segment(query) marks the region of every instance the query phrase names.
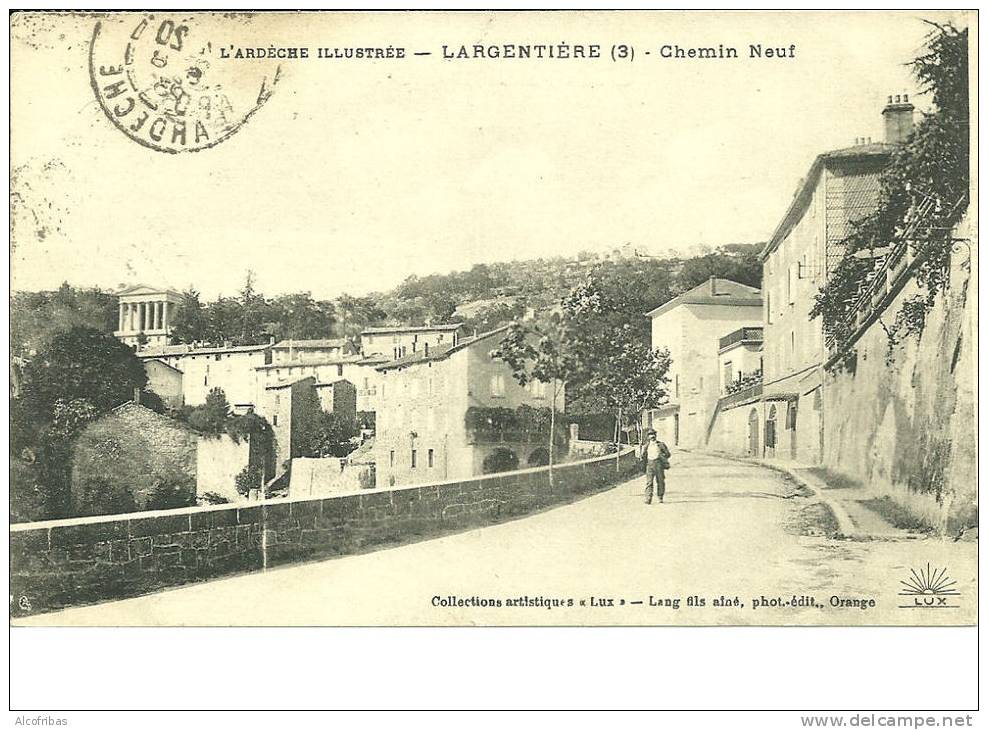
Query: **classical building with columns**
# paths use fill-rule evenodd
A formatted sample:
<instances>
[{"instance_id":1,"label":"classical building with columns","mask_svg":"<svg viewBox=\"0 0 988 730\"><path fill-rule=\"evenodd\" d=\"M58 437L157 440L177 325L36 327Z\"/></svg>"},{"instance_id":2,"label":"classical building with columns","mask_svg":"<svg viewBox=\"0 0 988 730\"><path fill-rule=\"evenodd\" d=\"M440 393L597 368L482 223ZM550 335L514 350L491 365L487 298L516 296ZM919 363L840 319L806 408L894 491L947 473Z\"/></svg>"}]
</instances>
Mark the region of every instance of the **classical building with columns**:
<instances>
[{"instance_id":1,"label":"classical building with columns","mask_svg":"<svg viewBox=\"0 0 988 730\"><path fill-rule=\"evenodd\" d=\"M171 322L175 309L181 300L181 296L178 292L167 289L159 289L138 284L124 289L117 294L119 303L118 328L114 333L117 338L136 349L142 349L146 347L163 347L167 345L171 331ZM141 344L141 334L147 339Z\"/></svg>"}]
</instances>

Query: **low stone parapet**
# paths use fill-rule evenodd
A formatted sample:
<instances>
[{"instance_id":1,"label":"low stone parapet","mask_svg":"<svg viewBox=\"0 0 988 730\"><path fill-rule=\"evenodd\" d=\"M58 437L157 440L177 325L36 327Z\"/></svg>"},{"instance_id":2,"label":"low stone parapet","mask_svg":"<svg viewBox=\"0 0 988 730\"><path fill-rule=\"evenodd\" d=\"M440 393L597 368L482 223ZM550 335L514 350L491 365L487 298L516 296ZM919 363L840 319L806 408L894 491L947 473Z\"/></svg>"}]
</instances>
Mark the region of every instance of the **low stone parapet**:
<instances>
[{"instance_id":1,"label":"low stone parapet","mask_svg":"<svg viewBox=\"0 0 988 730\"><path fill-rule=\"evenodd\" d=\"M273 499L247 505L226 505L18 524L10 526L11 612L12 617L142 594L168 587L295 562L344 555L504 521L607 488L640 468L630 449L616 462L614 454L553 467L540 467L449 482L353 492L327 497Z\"/></svg>"}]
</instances>

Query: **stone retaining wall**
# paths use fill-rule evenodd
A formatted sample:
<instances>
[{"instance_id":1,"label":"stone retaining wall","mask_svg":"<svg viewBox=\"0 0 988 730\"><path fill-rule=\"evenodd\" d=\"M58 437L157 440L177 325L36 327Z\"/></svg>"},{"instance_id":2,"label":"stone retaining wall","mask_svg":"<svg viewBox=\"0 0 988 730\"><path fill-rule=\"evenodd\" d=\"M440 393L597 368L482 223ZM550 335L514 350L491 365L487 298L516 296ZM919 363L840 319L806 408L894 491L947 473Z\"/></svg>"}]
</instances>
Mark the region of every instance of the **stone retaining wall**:
<instances>
[{"instance_id":1,"label":"stone retaining wall","mask_svg":"<svg viewBox=\"0 0 988 730\"><path fill-rule=\"evenodd\" d=\"M320 498L270 500L260 504L216 506L21 524L10 526L11 615L15 616L136 595L167 587L283 564L352 553L507 520L604 489L638 470L638 461L623 453L618 471L613 455L557 466L551 483L547 466L447 483L358 492Z\"/></svg>"}]
</instances>

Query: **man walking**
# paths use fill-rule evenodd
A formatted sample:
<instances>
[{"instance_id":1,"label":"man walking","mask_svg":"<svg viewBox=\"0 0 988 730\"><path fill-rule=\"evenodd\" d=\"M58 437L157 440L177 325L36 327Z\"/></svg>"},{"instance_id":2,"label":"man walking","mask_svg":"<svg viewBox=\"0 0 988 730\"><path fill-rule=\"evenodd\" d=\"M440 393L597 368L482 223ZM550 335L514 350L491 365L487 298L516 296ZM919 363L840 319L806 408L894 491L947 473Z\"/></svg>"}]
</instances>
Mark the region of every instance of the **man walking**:
<instances>
[{"instance_id":1,"label":"man walking","mask_svg":"<svg viewBox=\"0 0 988 730\"><path fill-rule=\"evenodd\" d=\"M663 503L665 488L665 471L669 466L670 451L664 443L658 440L654 429L649 429L647 433L647 440L642 452L642 459L645 471L646 481L645 504L652 504L653 482L655 487L655 493L659 502Z\"/></svg>"}]
</instances>

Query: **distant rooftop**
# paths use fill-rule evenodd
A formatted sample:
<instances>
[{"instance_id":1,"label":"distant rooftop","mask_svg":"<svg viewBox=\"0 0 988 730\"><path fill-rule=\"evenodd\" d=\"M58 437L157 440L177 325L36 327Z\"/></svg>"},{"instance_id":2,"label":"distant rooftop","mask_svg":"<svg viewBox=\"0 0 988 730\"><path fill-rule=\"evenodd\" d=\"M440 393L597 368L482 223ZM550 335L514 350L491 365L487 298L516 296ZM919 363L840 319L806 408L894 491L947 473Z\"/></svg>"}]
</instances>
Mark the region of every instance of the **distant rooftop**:
<instances>
[{"instance_id":1,"label":"distant rooftop","mask_svg":"<svg viewBox=\"0 0 988 730\"><path fill-rule=\"evenodd\" d=\"M280 341L273 346L274 349L317 349L340 348L346 347L349 343L345 338L331 338L327 339L288 339Z\"/></svg>"},{"instance_id":2,"label":"distant rooftop","mask_svg":"<svg viewBox=\"0 0 988 730\"><path fill-rule=\"evenodd\" d=\"M372 327L364 329L360 335L367 335L395 333L409 333L424 332L447 331L454 331L464 326L461 322L460 323L445 324L418 326L393 326Z\"/></svg>"},{"instance_id":3,"label":"distant rooftop","mask_svg":"<svg viewBox=\"0 0 988 730\"><path fill-rule=\"evenodd\" d=\"M280 380L265 386L265 389L280 389L288 387L307 380L315 380L311 374L306 376L302 376Z\"/></svg>"},{"instance_id":4,"label":"distant rooftop","mask_svg":"<svg viewBox=\"0 0 988 730\"><path fill-rule=\"evenodd\" d=\"M710 279L687 291L648 313L647 316L655 317L681 305L710 305L762 307L762 301L761 290L729 279L711 277Z\"/></svg>"},{"instance_id":5,"label":"distant rooftop","mask_svg":"<svg viewBox=\"0 0 988 730\"><path fill-rule=\"evenodd\" d=\"M293 360L259 365L254 369L261 370L270 370L284 368L297 368L352 364L361 365L375 365L388 360L384 356L376 357L366 357L359 354L348 354L340 356L310 360Z\"/></svg>"},{"instance_id":6,"label":"distant rooftop","mask_svg":"<svg viewBox=\"0 0 988 730\"><path fill-rule=\"evenodd\" d=\"M271 344L207 347L195 348L187 344L171 345L160 347L146 348L135 353L140 358L157 358L170 356L191 355L190 356L226 353L244 353L262 351L270 348Z\"/></svg>"},{"instance_id":7,"label":"distant rooftop","mask_svg":"<svg viewBox=\"0 0 988 730\"><path fill-rule=\"evenodd\" d=\"M506 331L511 325L504 325L491 331L468 338L460 340L457 345L447 344L440 346L429 346L427 355L425 348L398 359L388 361L376 369L382 371L400 368L420 363L437 361L445 359L454 353L467 348L481 341Z\"/></svg>"}]
</instances>

